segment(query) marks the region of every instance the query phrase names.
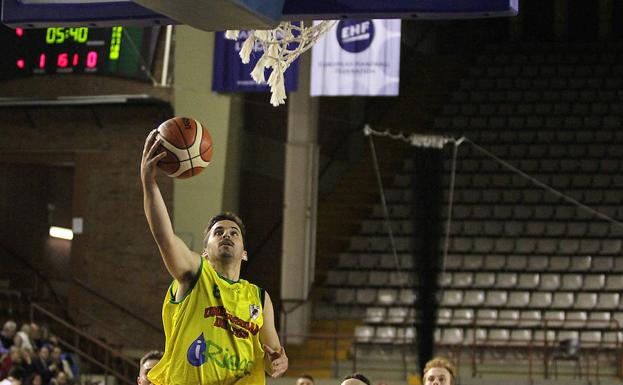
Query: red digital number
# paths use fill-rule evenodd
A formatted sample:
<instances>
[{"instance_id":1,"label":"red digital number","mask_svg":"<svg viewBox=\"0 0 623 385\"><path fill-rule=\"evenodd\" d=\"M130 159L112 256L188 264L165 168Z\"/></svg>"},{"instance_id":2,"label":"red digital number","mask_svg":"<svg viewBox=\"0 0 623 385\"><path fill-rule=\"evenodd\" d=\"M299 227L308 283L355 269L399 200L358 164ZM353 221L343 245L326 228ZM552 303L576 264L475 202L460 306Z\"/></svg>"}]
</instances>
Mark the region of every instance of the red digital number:
<instances>
[{"instance_id":1,"label":"red digital number","mask_svg":"<svg viewBox=\"0 0 623 385\"><path fill-rule=\"evenodd\" d=\"M96 51L90 51L89 53L88 51L86 63L87 68L93 68L97 66L98 54Z\"/></svg>"},{"instance_id":2,"label":"red digital number","mask_svg":"<svg viewBox=\"0 0 623 385\"><path fill-rule=\"evenodd\" d=\"M66 53L60 53L57 58L57 63L58 67L63 68L67 67L68 63L68 54Z\"/></svg>"},{"instance_id":3,"label":"red digital number","mask_svg":"<svg viewBox=\"0 0 623 385\"><path fill-rule=\"evenodd\" d=\"M41 68L41 69L45 68L46 58L46 56L43 52L39 57L39 68Z\"/></svg>"}]
</instances>

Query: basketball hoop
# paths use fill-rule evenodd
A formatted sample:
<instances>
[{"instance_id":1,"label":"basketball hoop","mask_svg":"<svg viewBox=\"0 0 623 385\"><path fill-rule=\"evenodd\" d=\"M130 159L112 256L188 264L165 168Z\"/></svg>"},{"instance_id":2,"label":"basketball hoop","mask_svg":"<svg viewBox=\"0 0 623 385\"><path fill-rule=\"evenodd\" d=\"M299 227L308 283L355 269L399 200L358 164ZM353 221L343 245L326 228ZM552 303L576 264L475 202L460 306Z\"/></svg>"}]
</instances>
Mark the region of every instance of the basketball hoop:
<instances>
[{"instance_id":1,"label":"basketball hoop","mask_svg":"<svg viewBox=\"0 0 623 385\"><path fill-rule=\"evenodd\" d=\"M315 24L302 21L297 25L290 22L281 22L274 30L251 30L240 51L240 56L244 64L249 63L251 51L258 42L262 47L264 52L251 73L252 78L259 84L266 83L264 72L265 68L272 68L268 81L271 91L271 103L274 107L285 103L286 95L284 81L284 73L293 61L300 55L314 45L318 39L334 25L336 21L326 20ZM239 30L228 30L225 35L226 39L236 40L239 34Z\"/></svg>"}]
</instances>

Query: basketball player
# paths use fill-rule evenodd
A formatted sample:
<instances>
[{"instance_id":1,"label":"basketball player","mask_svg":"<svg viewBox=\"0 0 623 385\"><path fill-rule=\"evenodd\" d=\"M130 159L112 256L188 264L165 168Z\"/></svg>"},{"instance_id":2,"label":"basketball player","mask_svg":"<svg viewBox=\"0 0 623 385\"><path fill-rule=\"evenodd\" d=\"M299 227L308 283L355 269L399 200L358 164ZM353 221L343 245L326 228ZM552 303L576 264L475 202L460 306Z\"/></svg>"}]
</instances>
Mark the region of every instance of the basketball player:
<instances>
[{"instance_id":1,"label":"basketball player","mask_svg":"<svg viewBox=\"0 0 623 385\"><path fill-rule=\"evenodd\" d=\"M445 358L439 357L435 357L426 363L423 373L423 385L455 385L455 376L456 370L453 364Z\"/></svg>"},{"instance_id":2,"label":"basketball player","mask_svg":"<svg viewBox=\"0 0 623 385\"><path fill-rule=\"evenodd\" d=\"M227 213L218 215L211 219L205 231L204 250L201 256L191 251L180 238L174 234L169 215L156 180L157 162L165 156L159 150L159 142L154 129L146 140L141 163L141 174L144 196L144 210L153 236L158 246L166 268L174 279L165 297L162 313L166 340L164 357L148 374L149 380L156 385L220 384L265 384L265 372L274 378L283 375L288 368L288 359L278 337L275 326L273 306L269 295L259 287L239 278L242 261L248 259L244 246L244 226L237 216Z\"/></svg>"}]
</instances>

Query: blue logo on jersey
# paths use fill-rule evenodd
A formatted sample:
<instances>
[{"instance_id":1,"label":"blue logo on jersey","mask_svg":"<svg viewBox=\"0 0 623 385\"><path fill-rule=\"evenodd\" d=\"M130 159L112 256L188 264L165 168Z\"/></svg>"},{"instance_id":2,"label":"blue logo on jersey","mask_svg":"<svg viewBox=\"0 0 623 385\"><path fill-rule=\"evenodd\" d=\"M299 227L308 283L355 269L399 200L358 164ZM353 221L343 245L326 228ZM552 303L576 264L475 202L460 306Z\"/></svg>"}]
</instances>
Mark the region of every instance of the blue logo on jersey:
<instances>
[{"instance_id":1,"label":"blue logo on jersey","mask_svg":"<svg viewBox=\"0 0 623 385\"><path fill-rule=\"evenodd\" d=\"M337 40L342 49L352 53L357 53L366 50L372 43L374 36L374 25L372 20L343 20L338 23L337 29L336 27Z\"/></svg>"},{"instance_id":2,"label":"blue logo on jersey","mask_svg":"<svg viewBox=\"0 0 623 385\"><path fill-rule=\"evenodd\" d=\"M190 345L187 351L187 359L190 364L194 366L200 366L206 362L205 352L206 350L206 344L205 339L203 333Z\"/></svg>"}]
</instances>

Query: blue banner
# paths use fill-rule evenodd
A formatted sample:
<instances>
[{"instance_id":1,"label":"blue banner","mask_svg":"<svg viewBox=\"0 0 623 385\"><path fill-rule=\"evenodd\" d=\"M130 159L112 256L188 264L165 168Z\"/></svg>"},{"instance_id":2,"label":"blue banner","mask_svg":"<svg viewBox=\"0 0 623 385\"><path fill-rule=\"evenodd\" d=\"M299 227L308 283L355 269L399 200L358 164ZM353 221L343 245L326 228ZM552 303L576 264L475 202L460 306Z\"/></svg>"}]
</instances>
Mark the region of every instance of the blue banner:
<instances>
[{"instance_id":1,"label":"blue banner","mask_svg":"<svg viewBox=\"0 0 623 385\"><path fill-rule=\"evenodd\" d=\"M234 41L225 38L225 32L215 32L214 64L213 69L212 90L216 92L269 92L270 88L267 83L261 84L257 84L250 75L257 62L261 57L263 53L262 47L259 43L254 47L248 64L243 64L239 55L239 52L248 35L248 31L240 31L238 39ZM284 76L285 80L285 88L287 92L296 91L298 84L298 62L294 61L285 72ZM265 79L268 79L272 70L270 67L265 70Z\"/></svg>"}]
</instances>

